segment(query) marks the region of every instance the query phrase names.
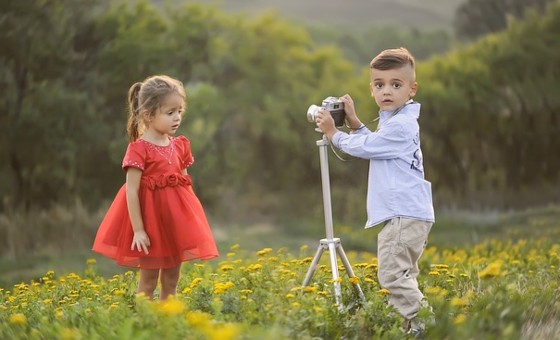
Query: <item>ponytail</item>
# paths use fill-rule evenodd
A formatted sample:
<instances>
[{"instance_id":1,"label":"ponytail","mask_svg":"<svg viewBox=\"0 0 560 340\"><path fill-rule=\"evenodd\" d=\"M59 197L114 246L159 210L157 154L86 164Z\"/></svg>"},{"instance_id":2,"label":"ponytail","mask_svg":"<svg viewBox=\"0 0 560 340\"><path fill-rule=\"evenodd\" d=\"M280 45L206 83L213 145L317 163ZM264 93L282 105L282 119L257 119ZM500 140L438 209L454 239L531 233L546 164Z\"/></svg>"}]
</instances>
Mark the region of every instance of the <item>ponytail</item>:
<instances>
[{"instance_id":1,"label":"ponytail","mask_svg":"<svg viewBox=\"0 0 560 340\"><path fill-rule=\"evenodd\" d=\"M139 136L139 123L141 118L140 116L139 93L142 86L142 82L137 82L131 86L128 92L129 115L127 125L127 130L129 142L132 142L137 140Z\"/></svg>"}]
</instances>

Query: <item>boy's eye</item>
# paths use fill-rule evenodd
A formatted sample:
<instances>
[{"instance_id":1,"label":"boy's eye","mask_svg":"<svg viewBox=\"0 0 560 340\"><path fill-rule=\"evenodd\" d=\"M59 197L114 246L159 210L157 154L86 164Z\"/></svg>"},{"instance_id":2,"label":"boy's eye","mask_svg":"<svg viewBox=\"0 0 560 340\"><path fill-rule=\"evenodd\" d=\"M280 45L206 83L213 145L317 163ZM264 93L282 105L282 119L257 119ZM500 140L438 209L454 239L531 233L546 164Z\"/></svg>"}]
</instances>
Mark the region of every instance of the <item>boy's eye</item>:
<instances>
[{"instance_id":1,"label":"boy's eye","mask_svg":"<svg viewBox=\"0 0 560 340\"><path fill-rule=\"evenodd\" d=\"M375 88L380 89L383 87L383 84L379 83L375 84L374 83Z\"/></svg>"},{"instance_id":2,"label":"boy's eye","mask_svg":"<svg viewBox=\"0 0 560 340\"><path fill-rule=\"evenodd\" d=\"M402 87L402 84L398 83L395 83L394 85L393 83L393 87L396 89L398 89Z\"/></svg>"}]
</instances>

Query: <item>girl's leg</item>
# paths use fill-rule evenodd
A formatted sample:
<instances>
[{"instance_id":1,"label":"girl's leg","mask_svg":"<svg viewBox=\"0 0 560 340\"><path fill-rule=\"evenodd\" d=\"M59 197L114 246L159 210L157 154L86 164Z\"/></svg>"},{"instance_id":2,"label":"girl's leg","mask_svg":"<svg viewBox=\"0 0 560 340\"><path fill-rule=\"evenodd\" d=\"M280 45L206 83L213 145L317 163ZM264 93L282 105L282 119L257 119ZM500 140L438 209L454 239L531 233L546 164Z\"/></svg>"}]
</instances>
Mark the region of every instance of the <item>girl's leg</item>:
<instances>
[{"instance_id":1,"label":"girl's leg","mask_svg":"<svg viewBox=\"0 0 560 340\"><path fill-rule=\"evenodd\" d=\"M153 295L155 290L157 286L157 282L159 273L159 269L140 269L140 277L138 285L137 293L144 293L149 299L153 299Z\"/></svg>"},{"instance_id":2,"label":"girl's leg","mask_svg":"<svg viewBox=\"0 0 560 340\"><path fill-rule=\"evenodd\" d=\"M165 269L161 269L161 278L160 276L161 284L161 291L160 300L165 300L171 295L176 295L176 291L180 273L181 263L175 267Z\"/></svg>"}]
</instances>

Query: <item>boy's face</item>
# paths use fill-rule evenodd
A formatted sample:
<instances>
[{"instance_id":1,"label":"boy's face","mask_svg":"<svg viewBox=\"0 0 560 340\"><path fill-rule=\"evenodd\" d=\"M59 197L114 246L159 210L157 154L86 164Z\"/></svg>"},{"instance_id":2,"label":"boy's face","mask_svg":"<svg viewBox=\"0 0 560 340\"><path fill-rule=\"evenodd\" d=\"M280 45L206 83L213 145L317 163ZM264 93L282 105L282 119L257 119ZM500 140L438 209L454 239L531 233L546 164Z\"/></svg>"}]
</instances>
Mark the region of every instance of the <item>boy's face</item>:
<instances>
[{"instance_id":1,"label":"boy's face","mask_svg":"<svg viewBox=\"0 0 560 340\"><path fill-rule=\"evenodd\" d=\"M415 74L413 69L410 65L406 65L400 68L387 70L370 69L371 83L370 82L371 93L380 109L383 111L393 111L404 105L406 101L413 97L416 93L417 89L417 84L415 81Z\"/></svg>"}]
</instances>

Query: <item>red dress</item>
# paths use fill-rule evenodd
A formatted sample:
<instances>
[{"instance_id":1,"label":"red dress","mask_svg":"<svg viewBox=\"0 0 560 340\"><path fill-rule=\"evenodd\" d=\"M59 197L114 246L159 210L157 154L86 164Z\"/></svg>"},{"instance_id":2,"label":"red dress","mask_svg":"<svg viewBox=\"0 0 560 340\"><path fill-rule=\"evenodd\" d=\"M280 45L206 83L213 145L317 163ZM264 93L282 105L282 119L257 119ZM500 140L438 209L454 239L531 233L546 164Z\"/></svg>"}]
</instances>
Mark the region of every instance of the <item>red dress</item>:
<instances>
[{"instance_id":1,"label":"red dress","mask_svg":"<svg viewBox=\"0 0 560 340\"><path fill-rule=\"evenodd\" d=\"M194 163L189 140L185 137L181 136L176 138L171 137L169 145L164 147L139 139L129 144L122 165L123 170L132 167L142 170L142 174L139 191L140 206L145 230L150 240L149 254L130 249L133 238L133 231L126 202L126 184L121 187L100 226L93 245L93 250L116 261L120 266L150 269L174 267L183 261L214 258L219 255L214 239L202 207L192 188L192 183L189 175L183 175L181 171Z\"/></svg>"}]
</instances>

